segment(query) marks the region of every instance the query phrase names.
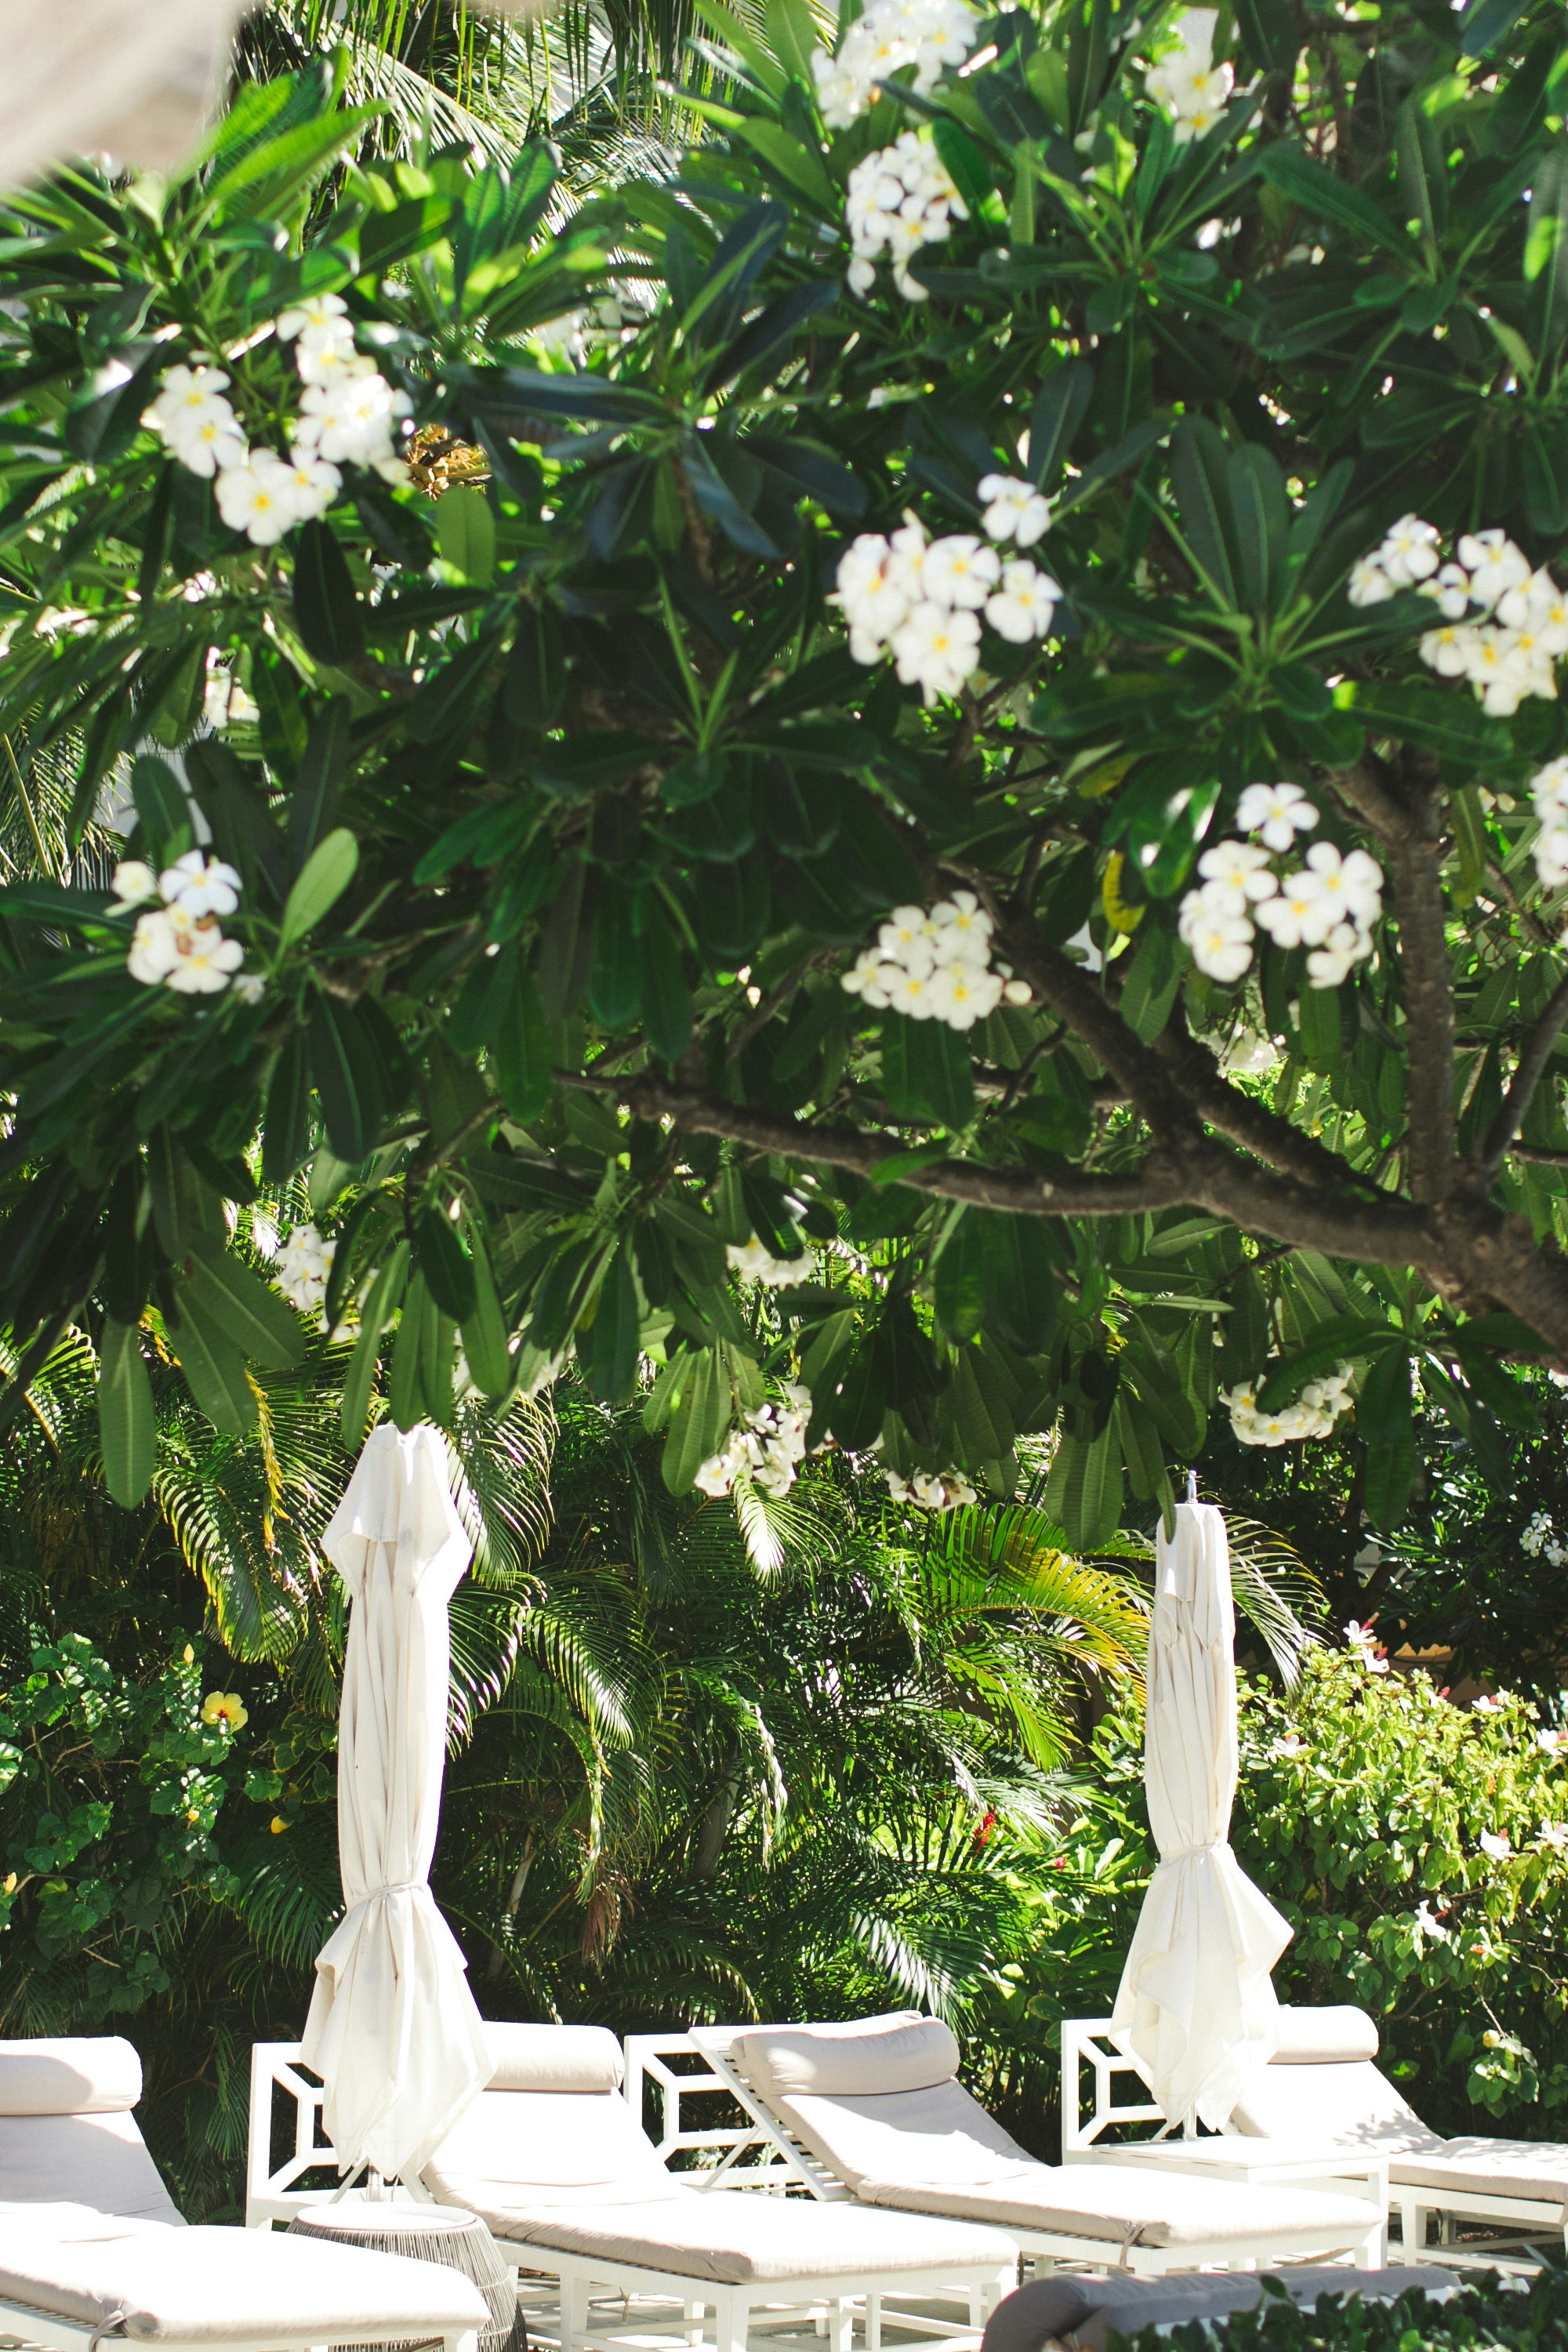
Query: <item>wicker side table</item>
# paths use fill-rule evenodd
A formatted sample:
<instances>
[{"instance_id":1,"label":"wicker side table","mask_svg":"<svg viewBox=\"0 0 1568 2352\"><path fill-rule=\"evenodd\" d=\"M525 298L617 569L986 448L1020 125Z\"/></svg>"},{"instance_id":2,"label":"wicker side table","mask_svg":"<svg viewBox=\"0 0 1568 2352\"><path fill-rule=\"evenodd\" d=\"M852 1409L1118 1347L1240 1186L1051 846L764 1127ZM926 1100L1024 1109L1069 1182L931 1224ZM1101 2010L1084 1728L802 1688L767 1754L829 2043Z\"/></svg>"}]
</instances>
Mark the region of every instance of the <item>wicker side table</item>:
<instances>
[{"instance_id":1,"label":"wicker side table","mask_svg":"<svg viewBox=\"0 0 1568 2352\"><path fill-rule=\"evenodd\" d=\"M448 2265L476 2283L490 2309L491 2322L480 2334L480 2352L529 2352L526 2327L518 2304L513 2270L502 2255L484 2221L465 2210L390 2198L360 2201L328 2202L296 2213L288 2224L290 2232ZM372 2352L405 2352L405 2347L372 2347Z\"/></svg>"}]
</instances>

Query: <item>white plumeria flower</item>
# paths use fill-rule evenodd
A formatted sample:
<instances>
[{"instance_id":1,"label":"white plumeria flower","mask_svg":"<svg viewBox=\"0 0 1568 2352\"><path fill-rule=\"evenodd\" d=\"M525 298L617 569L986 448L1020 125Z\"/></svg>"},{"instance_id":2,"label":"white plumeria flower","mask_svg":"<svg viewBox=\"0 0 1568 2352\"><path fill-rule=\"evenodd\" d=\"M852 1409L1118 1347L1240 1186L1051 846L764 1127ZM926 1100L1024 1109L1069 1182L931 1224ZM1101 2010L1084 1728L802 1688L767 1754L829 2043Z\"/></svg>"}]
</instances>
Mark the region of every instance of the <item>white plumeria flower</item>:
<instances>
[{"instance_id":1,"label":"white plumeria flower","mask_svg":"<svg viewBox=\"0 0 1568 2352\"><path fill-rule=\"evenodd\" d=\"M979 663L980 625L973 610L948 610L930 601L915 605L893 636L892 648L900 682L920 685L926 706L931 707L942 695L956 695Z\"/></svg>"},{"instance_id":2,"label":"white plumeria flower","mask_svg":"<svg viewBox=\"0 0 1568 2352\"><path fill-rule=\"evenodd\" d=\"M755 1280L769 1287L780 1287L807 1280L815 1269L815 1262L809 1251L791 1261L775 1258L753 1234L744 1244L728 1246L726 1254L728 1265L743 1280Z\"/></svg>"},{"instance_id":3,"label":"white plumeria flower","mask_svg":"<svg viewBox=\"0 0 1568 2352\"><path fill-rule=\"evenodd\" d=\"M1458 564L1444 563L1434 577L1424 579L1420 583L1418 593L1435 602L1445 617L1452 622L1462 619L1468 611L1471 599L1468 575Z\"/></svg>"},{"instance_id":4,"label":"white plumeria flower","mask_svg":"<svg viewBox=\"0 0 1568 2352\"><path fill-rule=\"evenodd\" d=\"M1459 538L1457 550L1458 561L1469 576L1474 600L1490 608L1510 590L1522 585L1531 578L1531 569L1527 558L1501 529L1491 529Z\"/></svg>"},{"instance_id":5,"label":"white plumeria flower","mask_svg":"<svg viewBox=\"0 0 1568 2352\"><path fill-rule=\"evenodd\" d=\"M232 993L247 1006L254 1006L260 1003L265 996L267 985L265 976L259 973L240 971L236 973L231 982Z\"/></svg>"},{"instance_id":6,"label":"white plumeria flower","mask_svg":"<svg viewBox=\"0 0 1568 2352\"><path fill-rule=\"evenodd\" d=\"M1305 858L1321 898L1352 923L1364 928L1375 922L1382 913L1383 870L1370 856L1356 848L1344 856L1334 844L1321 840L1308 848Z\"/></svg>"},{"instance_id":7,"label":"white plumeria flower","mask_svg":"<svg viewBox=\"0 0 1568 2352\"><path fill-rule=\"evenodd\" d=\"M216 923L198 923L183 931L176 928L177 958L166 975L166 985L175 992L192 994L217 992L226 988L244 960L240 942L225 938Z\"/></svg>"},{"instance_id":8,"label":"white plumeria flower","mask_svg":"<svg viewBox=\"0 0 1568 2352\"><path fill-rule=\"evenodd\" d=\"M300 379L307 383L327 384L349 377L373 374L374 363L358 353L351 323L337 320L318 328L310 328L301 331L296 348L296 367Z\"/></svg>"},{"instance_id":9,"label":"white plumeria flower","mask_svg":"<svg viewBox=\"0 0 1568 2352\"><path fill-rule=\"evenodd\" d=\"M280 541L297 520L289 467L273 452L264 449L252 452L245 463L228 467L217 476L216 496L222 520L231 529L242 532L256 545L272 545Z\"/></svg>"},{"instance_id":10,"label":"white plumeria flower","mask_svg":"<svg viewBox=\"0 0 1568 2352\"><path fill-rule=\"evenodd\" d=\"M1450 677L1469 677L1473 663L1473 647L1480 633L1474 625L1451 622L1442 628L1426 633L1419 643L1420 658L1440 676Z\"/></svg>"},{"instance_id":11,"label":"white plumeria flower","mask_svg":"<svg viewBox=\"0 0 1568 2352\"><path fill-rule=\"evenodd\" d=\"M1364 959L1371 950L1371 939L1350 923L1336 923L1321 945L1311 950L1306 960L1309 982L1316 990L1336 989L1344 984L1356 962Z\"/></svg>"},{"instance_id":12,"label":"white plumeria flower","mask_svg":"<svg viewBox=\"0 0 1568 2352\"><path fill-rule=\"evenodd\" d=\"M276 332L281 340L289 341L307 331L330 329L346 315L346 305L340 296L330 293L322 293L310 298L283 311L276 321Z\"/></svg>"},{"instance_id":13,"label":"white plumeria flower","mask_svg":"<svg viewBox=\"0 0 1568 2352\"><path fill-rule=\"evenodd\" d=\"M1001 576L1001 562L994 550L971 535L953 535L934 541L926 551L921 566L921 585L925 597L946 609L981 610Z\"/></svg>"},{"instance_id":14,"label":"white plumeria flower","mask_svg":"<svg viewBox=\"0 0 1568 2352\"><path fill-rule=\"evenodd\" d=\"M889 920L880 927L877 950L888 960L928 972L936 962L936 928L931 917L918 905L896 908Z\"/></svg>"},{"instance_id":15,"label":"white plumeria flower","mask_svg":"<svg viewBox=\"0 0 1568 2352\"><path fill-rule=\"evenodd\" d=\"M976 494L984 509L983 526L988 537L996 541L1011 540L1022 550L1037 542L1049 529L1053 513L1048 499L1029 481L994 473L980 479Z\"/></svg>"},{"instance_id":16,"label":"white plumeria flower","mask_svg":"<svg viewBox=\"0 0 1568 2352\"><path fill-rule=\"evenodd\" d=\"M156 896L158 888L157 877L151 866L142 860L121 860L117 866L111 879L111 891L122 907L129 907Z\"/></svg>"},{"instance_id":17,"label":"white plumeria flower","mask_svg":"<svg viewBox=\"0 0 1568 2352\"><path fill-rule=\"evenodd\" d=\"M961 888L948 899L935 902L930 913L931 933L938 961L944 964L958 961L975 961L983 965L989 961L992 920L973 892Z\"/></svg>"},{"instance_id":18,"label":"white plumeria flower","mask_svg":"<svg viewBox=\"0 0 1568 2352\"><path fill-rule=\"evenodd\" d=\"M1205 851L1198 860L1198 871L1205 885L1205 893L1214 904L1228 903L1232 912L1245 912L1247 905L1273 896L1277 888L1277 880L1268 865L1268 852L1261 845L1226 839Z\"/></svg>"},{"instance_id":19,"label":"white plumeria flower","mask_svg":"<svg viewBox=\"0 0 1568 2352\"><path fill-rule=\"evenodd\" d=\"M187 471L209 479L245 461L247 445L233 412L225 402L214 402L202 414L186 417L166 429L164 436L172 454Z\"/></svg>"},{"instance_id":20,"label":"white plumeria flower","mask_svg":"<svg viewBox=\"0 0 1568 2352\"><path fill-rule=\"evenodd\" d=\"M1378 560L1394 585L1405 588L1428 578L1438 570L1440 535L1435 527L1409 513L1392 527L1378 552Z\"/></svg>"},{"instance_id":21,"label":"white plumeria flower","mask_svg":"<svg viewBox=\"0 0 1568 2352\"><path fill-rule=\"evenodd\" d=\"M996 633L1011 643L1026 644L1048 634L1060 591L1056 582L1026 560L1007 563L1002 570L999 591L987 599L984 610L988 621Z\"/></svg>"},{"instance_id":22,"label":"white plumeria flower","mask_svg":"<svg viewBox=\"0 0 1568 2352\"><path fill-rule=\"evenodd\" d=\"M1253 925L1244 915L1227 912L1204 900L1201 894L1192 894L1198 903L1195 916L1185 939L1199 971L1224 983L1234 982L1245 973L1251 962L1255 934Z\"/></svg>"},{"instance_id":23,"label":"white plumeria flower","mask_svg":"<svg viewBox=\"0 0 1568 2352\"><path fill-rule=\"evenodd\" d=\"M1389 601L1395 593L1394 584L1374 554L1362 559L1352 566L1346 591L1349 603L1359 607L1365 607Z\"/></svg>"},{"instance_id":24,"label":"white plumeria flower","mask_svg":"<svg viewBox=\"0 0 1568 2352\"><path fill-rule=\"evenodd\" d=\"M160 909L142 914L137 920L126 966L132 977L143 985L156 985L164 982L179 954L175 923L167 912Z\"/></svg>"},{"instance_id":25,"label":"white plumeria flower","mask_svg":"<svg viewBox=\"0 0 1568 2352\"><path fill-rule=\"evenodd\" d=\"M195 922L233 913L237 906L241 877L234 867L195 848L181 856L159 877L157 889L165 905L177 905Z\"/></svg>"},{"instance_id":26,"label":"white plumeria flower","mask_svg":"<svg viewBox=\"0 0 1568 2352\"><path fill-rule=\"evenodd\" d=\"M930 1015L957 1031L966 1030L995 1011L1003 997L1004 982L999 974L964 963L956 962L939 967L931 976L926 999Z\"/></svg>"},{"instance_id":27,"label":"white plumeria flower","mask_svg":"<svg viewBox=\"0 0 1568 2352\"><path fill-rule=\"evenodd\" d=\"M909 560L882 536L868 534L858 537L841 558L837 568L836 601L840 604L850 628L850 648L853 657L868 664L881 658L892 635L908 614L919 587L910 582Z\"/></svg>"},{"instance_id":28,"label":"white plumeria flower","mask_svg":"<svg viewBox=\"0 0 1568 2352\"><path fill-rule=\"evenodd\" d=\"M1277 784L1255 783L1247 785L1240 796L1237 815L1237 827L1244 833L1257 833L1268 849L1280 853L1292 848L1296 833L1309 831L1316 825L1319 813L1298 785L1284 781Z\"/></svg>"},{"instance_id":29,"label":"white plumeria flower","mask_svg":"<svg viewBox=\"0 0 1568 2352\"><path fill-rule=\"evenodd\" d=\"M1305 867L1282 877L1278 894L1256 908L1256 919L1282 949L1322 945L1342 911L1324 897L1320 877Z\"/></svg>"},{"instance_id":30,"label":"white plumeria flower","mask_svg":"<svg viewBox=\"0 0 1568 2352\"><path fill-rule=\"evenodd\" d=\"M1497 611L1499 620L1505 625L1531 635L1552 659L1568 651L1568 597L1545 571L1536 572L1523 586L1510 589L1500 599Z\"/></svg>"},{"instance_id":31,"label":"white plumeria flower","mask_svg":"<svg viewBox=\"0 0 1568 2352\"><path fill-rule=\"evenodd\" d=\"M327 512L342 489L342 474L336 466L295 446L285 464L289 497L297 520L316 520Z\"/></svg>"}]
</instances>

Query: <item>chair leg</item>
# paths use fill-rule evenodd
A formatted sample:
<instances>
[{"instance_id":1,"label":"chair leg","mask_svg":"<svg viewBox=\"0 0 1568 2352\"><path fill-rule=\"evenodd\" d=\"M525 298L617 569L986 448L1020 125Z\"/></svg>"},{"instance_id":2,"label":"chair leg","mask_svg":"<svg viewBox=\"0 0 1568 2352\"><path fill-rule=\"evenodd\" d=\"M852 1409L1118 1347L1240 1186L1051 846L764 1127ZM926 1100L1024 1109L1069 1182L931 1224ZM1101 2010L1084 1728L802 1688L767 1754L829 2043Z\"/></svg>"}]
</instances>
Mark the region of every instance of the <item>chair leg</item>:
<instances>
[{"instance_id":1,"label":"chair leg","mask_svg":"<svg viewBox=\"0 0 1568 2352\"><path fill-rule=\"evenodd\" d=\"M849 2300L842 2295L830 2298L827 2308L827 2333L829 2352L851 2352L853 2335L853 2308Z\"/></svg>"},{"instance_id":2,"label":"chair leg","mask_svg":"<svg viewBox=\"0 0 1568 2352\"><path fill-rule=\"evenodd\" d=\"M574 2271L562 2276L560 2284L560 2352L577 2352L589 2328L589 2282L585 2274Z\"/></svg>"},{"instance_id":3,"label":"chair leg","mask_svg":"<svg viewBox=\"0 0 1568 2352\"><path fill-rule=\"evenodd\" d=\"M703 2340L703 2316L705 2306L700 2301L687 2301L682 2305L683 2332L689 2345L700 2348Z\"/></svg>"},{"instance_id":4,"label":"chair leg","mask_svg":"<svg viewBox=\"0 0 1568 2352\"><path fill-rule=\"evenodd\" d=\"M1355 2253L1355 2266L1360 2270L1367 2272L1381 2271L1386 2264L1386 2223L1381 2216L1374 2226L1369 2230Z\"/></svg>"},{"instance_id":5,"label":"chair leg","mask_svg":"<svg viewBox=\"0 0 1568 2352\"><path fill-rule=\"evenodd\" d=\"M866 2299L864 2327L865 2352L881 2352L882 2330L882 2294L877 2291L868 2291ZM973 2299L973 2295L971 2299L972 2325Z\"/></svg>"},{"instance_id":6,"label":"chair leg","mask_svg":"<svg viewBox=\"0 0 1568 2352\"><path fill-rule=\"evenodd\" d=\"M750 2310L749 2299L734 2290L722 2288L716 2291L712 2298L714 2352L747 2352Z\"/></svg>"}]
</instances>

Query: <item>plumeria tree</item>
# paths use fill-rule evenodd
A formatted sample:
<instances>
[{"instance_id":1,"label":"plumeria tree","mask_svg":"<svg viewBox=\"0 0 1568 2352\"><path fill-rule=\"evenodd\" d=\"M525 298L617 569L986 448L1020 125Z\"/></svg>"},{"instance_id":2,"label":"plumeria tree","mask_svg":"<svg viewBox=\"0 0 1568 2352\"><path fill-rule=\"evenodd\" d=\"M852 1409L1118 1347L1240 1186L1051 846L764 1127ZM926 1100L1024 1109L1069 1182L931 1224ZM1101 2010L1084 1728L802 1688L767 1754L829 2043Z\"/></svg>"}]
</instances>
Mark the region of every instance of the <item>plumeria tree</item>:
<instances>
[{"instance_id":1,"label":"plumeria tree","mask_svg":"<svg viewBox=\"0 0 1568 2352\"><path fill-rule=\"evenodd\" d=\"M1163 1507L1221 1399L1245 1444L1292 1444L1355 1421L1373 1521L1396 1523L1409 1486L1414 1384L1473 1451L1533 1409L1513 1367L1568 1360L1562 1091L1568 768L1556 679L1568 636L1554 565L1568 520L1568 49L1547 0L1393 0L1373 13L1268 0L1178 13L1062 0L986 15L965 0L879 0L835 28L793 0L745 17L703 0L689 100L708 134L667 172L570 207L542 145L500 166L456 148L384 166L328 67L254 89L182 176L114 186L81 170L14 203L1 255L6 790L38 857L4 894L2 1306L14 1335L13 1411L70 1325L94 1339L110 1489L131 1497L152 1472L149 1360L173 1360L220 1431L254 1425L255 1382L337 1346L343 1436L542 1387L572 1359L596 1398L628 1399L647 1360L668 1486L732 1496L759 1559L780 1542L796 1463L825 1444L879 1458L910 1511L1011 1491L1020 1438L1055 1433L1048 1508L1078 1547L1104 1543L1126 1508ZM70 813L57 848L35 819L64 778Z\"/></svg>"}]
</instances>

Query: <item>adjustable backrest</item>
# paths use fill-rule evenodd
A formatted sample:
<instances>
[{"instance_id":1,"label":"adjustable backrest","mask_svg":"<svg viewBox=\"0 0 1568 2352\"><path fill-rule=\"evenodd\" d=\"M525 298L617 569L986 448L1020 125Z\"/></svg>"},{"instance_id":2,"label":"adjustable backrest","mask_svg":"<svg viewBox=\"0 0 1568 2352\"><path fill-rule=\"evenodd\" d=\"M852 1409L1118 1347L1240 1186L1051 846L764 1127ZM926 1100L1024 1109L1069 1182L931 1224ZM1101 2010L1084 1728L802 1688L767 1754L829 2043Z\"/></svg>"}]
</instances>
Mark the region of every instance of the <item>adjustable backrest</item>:
<instances>
[{"instance_id":1,"label":"adjustable backrest","mask_svg":"<svg viewBox=\"0 0 1568 2352\"><path fill-rule=\"evenodd\" d=\"M735 2038L731 2059L759 2099L818 2161L856 2190L870 2179L933 2182L972 2181L1033 2158L984 2111L955 2077L962 2053L943 2022L906 2011L844 2024L758 2028Z\"/></svg>"},{"instance_id":2,"label":"adjustable backrest","mask_svg":"<svg viewBox=\"0 0 1568 2352\"><path fill-rule=\"evenodd\" d=\"M1258 2070L1231 2119L1239 2133L1312 2146L1412 2147L1442 2146L1374 2063L1379 2045L1376 2024L1366 2012L1351 2005L1313 2009L1281 2005L1279 2044L1268 2065Z\"/></svg>"},{"instance_id":3,"label":"adjustable backrest","mask_svg":"<svg viewBox=\"0 0 1568 2352\"><path fill-rule=\"evenodd\" d=\"M0 2040L0 2202L39 2204L64 2201L110 2215L177 2225L184 2223L142 2140L132 2112L142 2093L142 2065L134 2047L120 2037Z\"/></svg>"},{"instance_id":4,"label":"adjustable backrest","mask_svg":"<svg viewBox=\"0 0 1568 2352\"><path fill-rule=\"evenodd\" d=\"M605 2028L493 2023L485 2028L497 2063L495 2074L426 2167L425 2181L438 2197L491 2212L567 2203L616 2203L685 2193L669 2175L622 2096L623 2063L620 2044Z\"/></svg>"}]
</instances>

